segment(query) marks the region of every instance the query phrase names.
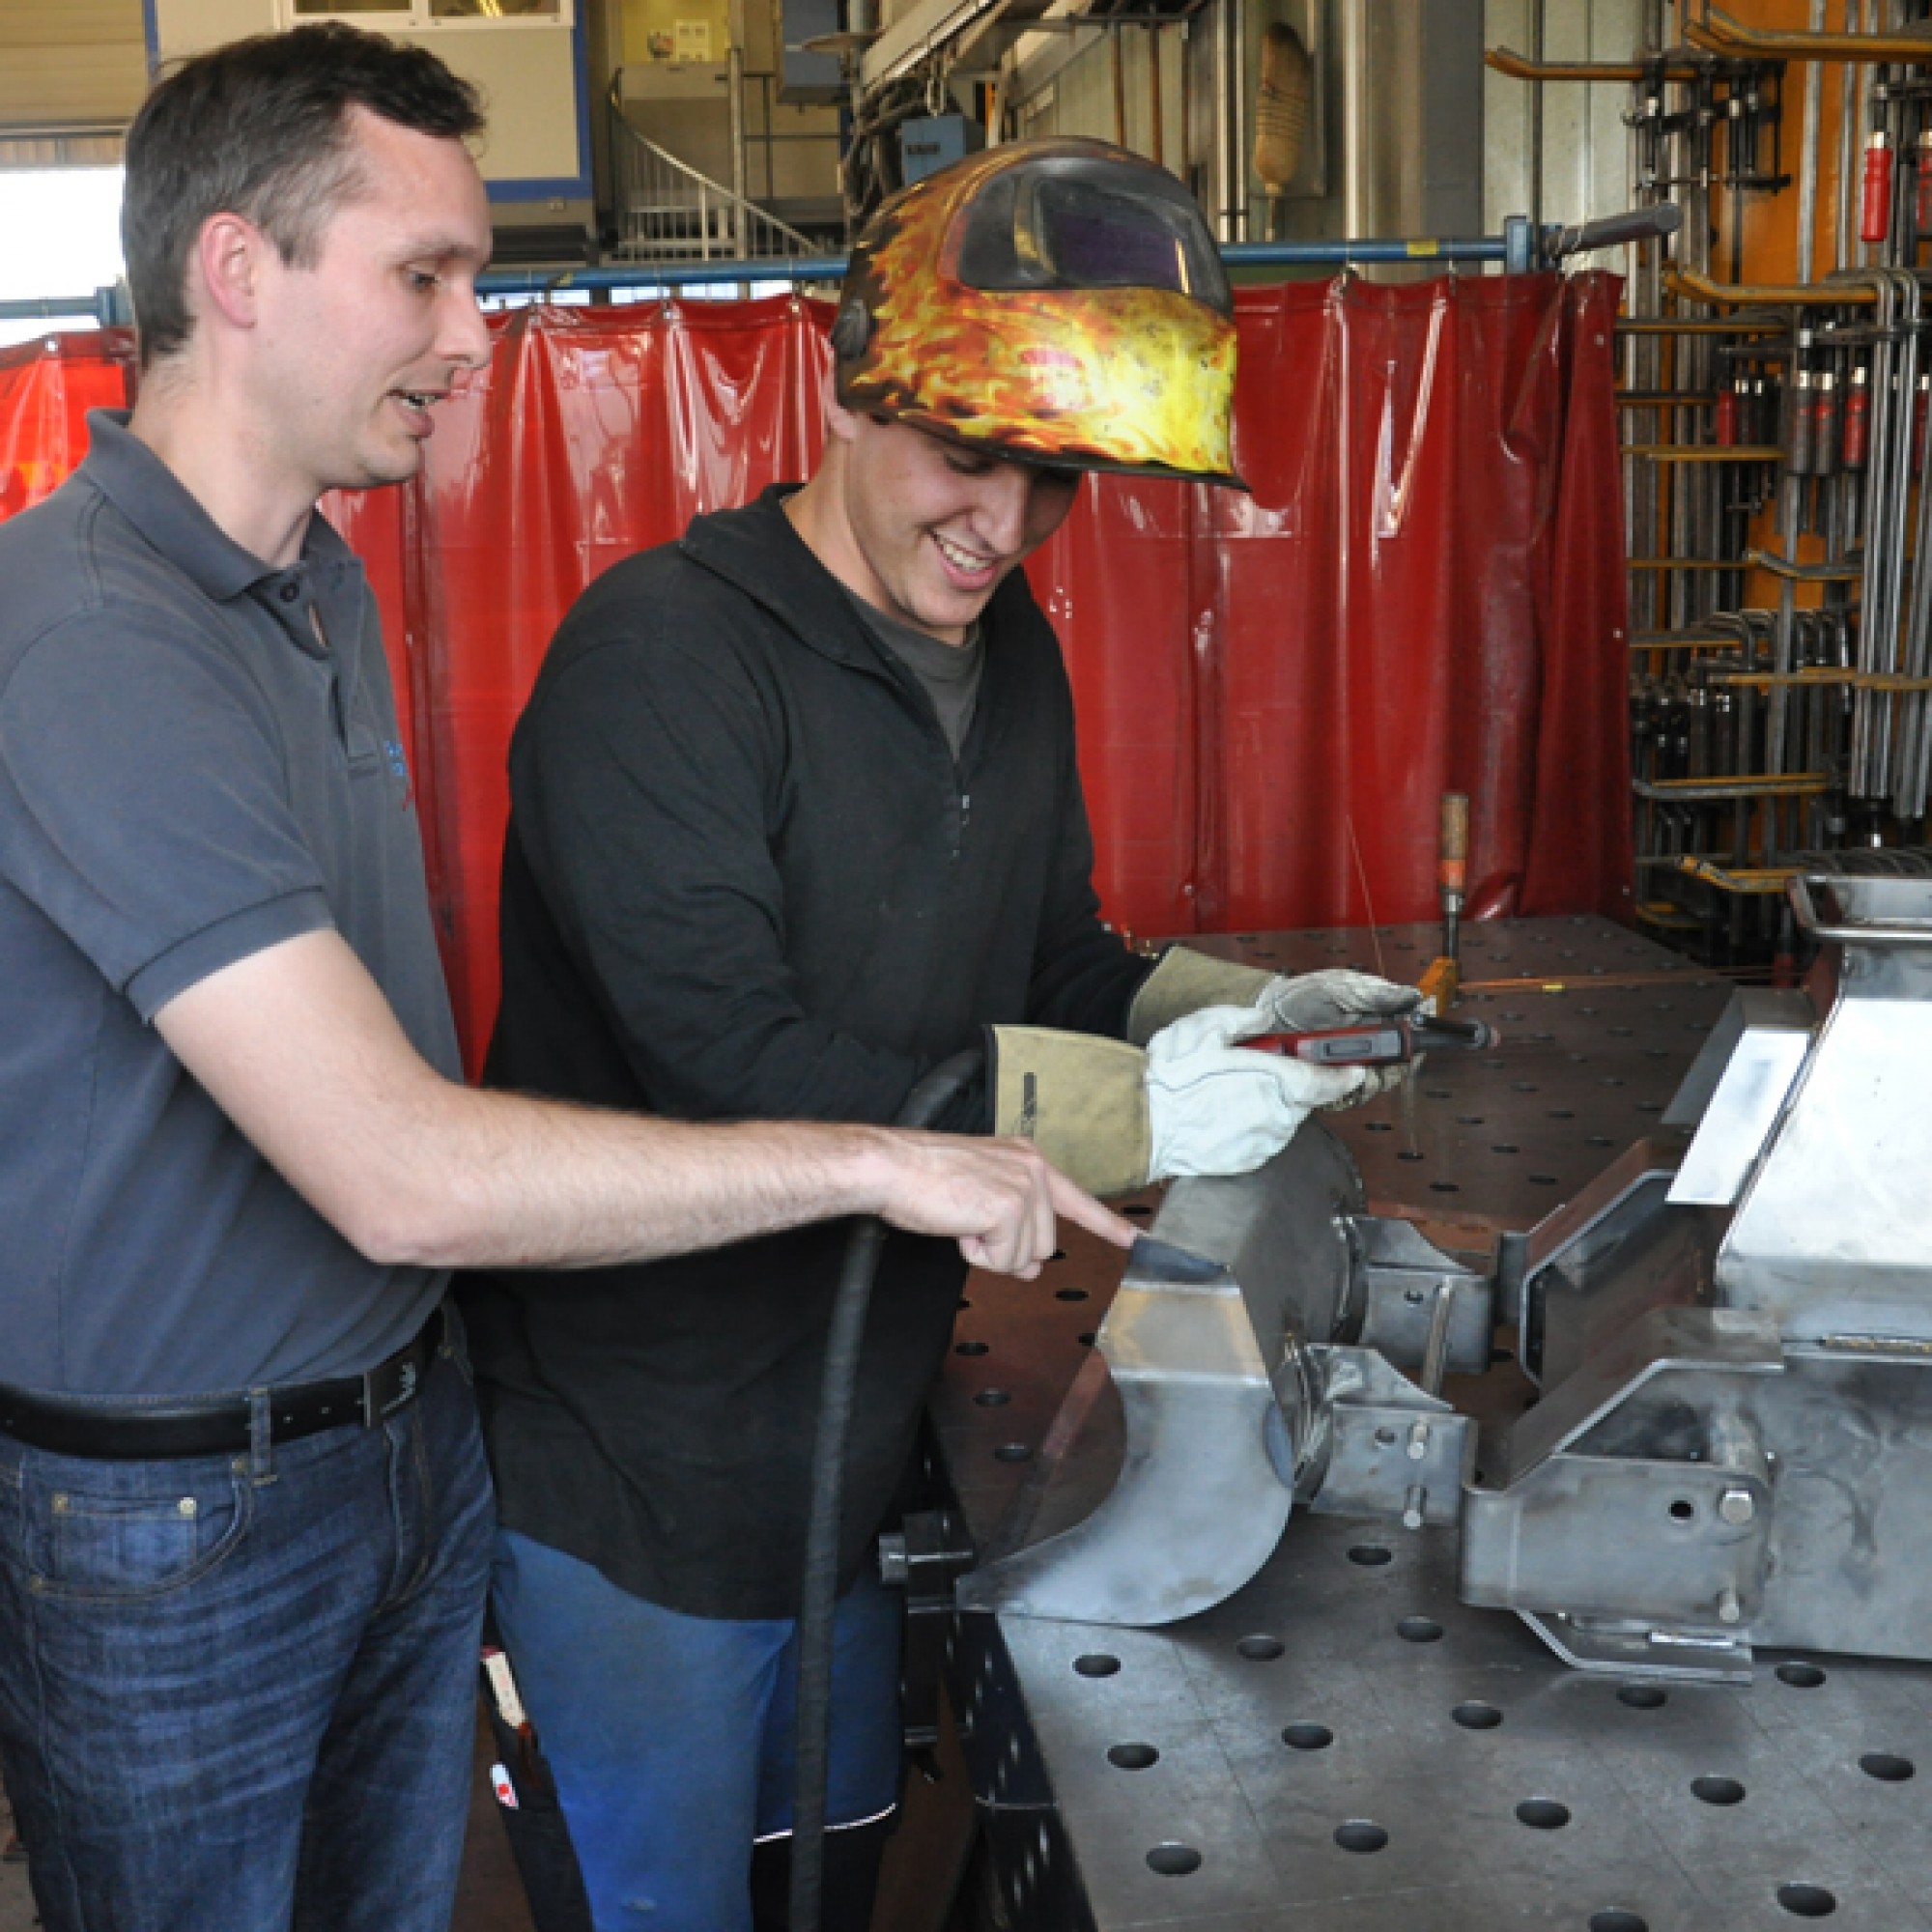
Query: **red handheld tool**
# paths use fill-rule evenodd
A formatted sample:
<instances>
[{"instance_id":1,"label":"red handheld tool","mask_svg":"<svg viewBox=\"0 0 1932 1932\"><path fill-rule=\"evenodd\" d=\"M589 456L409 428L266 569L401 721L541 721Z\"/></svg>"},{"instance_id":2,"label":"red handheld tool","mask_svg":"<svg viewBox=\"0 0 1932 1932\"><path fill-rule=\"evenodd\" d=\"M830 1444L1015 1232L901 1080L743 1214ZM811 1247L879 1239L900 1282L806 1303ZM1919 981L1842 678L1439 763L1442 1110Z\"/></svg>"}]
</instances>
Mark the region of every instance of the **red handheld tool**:
<instances>
[{"instance_id":1,"label":"red handheld tool","mask_svg":"<svg viewBox=\"0 0 1932 1932\"><path fill-rule=\"evenodd\" d=\"M1886 132L1875 129L1869 137L1865 151L1861 206L1861 240L1868 243L1880 243L1886 240L1889 228L1892 186L1892 155Z\"/></svg>"},{"instance_id":2,"label":"red handheld tool","mask_svg":"<svg viewBox=\"0 0 1932 1932\"><path fill-rule=\"evenodd\" d=\"M1482 1021L1446 1020L1426 1015L1403 1015L1376 1020L1351 1027L1264 1036L1239 1042L1243 1046L1319 1065L1378 1065L1408 1062L1425 1054L1445 1051L1483 1051L1501 1043L1501 1032Z\"/></svg>"},{"instance_id":3,"label":"red handheld tool","mask_svg":"<svg viewBox=\"0 0 1932 1932\"><path fill-rule=\"evenodd\" d=\"M1863 364L1854 364L1843 405L1842 462L1845 469L1855 470L1863 469L1867 464L1869 409L1868 372Z\"/></svg>"}]
</instances>

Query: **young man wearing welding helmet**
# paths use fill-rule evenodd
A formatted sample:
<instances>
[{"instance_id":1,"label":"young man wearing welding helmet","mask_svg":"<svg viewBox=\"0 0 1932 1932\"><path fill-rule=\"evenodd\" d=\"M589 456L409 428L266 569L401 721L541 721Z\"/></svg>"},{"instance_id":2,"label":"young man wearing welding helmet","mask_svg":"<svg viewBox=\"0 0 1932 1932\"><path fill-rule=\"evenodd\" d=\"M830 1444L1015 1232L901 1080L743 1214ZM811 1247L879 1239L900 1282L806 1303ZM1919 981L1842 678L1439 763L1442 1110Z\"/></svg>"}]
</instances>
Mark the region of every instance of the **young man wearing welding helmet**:
<instances>
[{"instance_id":1,"label":"young man wearing welding helmet","mask_svg":"<svg viewBox=\"0 0 1932 1932\"><path fill-rule=\"evenodd\" d=\"M1406 1009L1413 992L1350 973L1287 980L1178 948L1148 961L1100 924L1067 682L1055 637L1016 567L1062 524L1089 469L1231 483L1232 297L1198 207L1164 170L1097 142L1063 140L991 150L887 203L859 239L833 332L837 384L823 461L809 483L695 522L680 542L628 559L587 589L559 631L515 738L503 896L504 996L489 1074L515 1089L689 1117L891 1121L923 1072L962 1048L984 1047L986 1066L945 1122L966 1132L1020 1132L1102 1193L1174 1175L1246 1171L1284 1147L1309 1110L1366 1096L1378 1078L1242 1051L1241 1037ZM471 1294L473 1342L501 1498L497 1616L554 1773L600 1928L645 1910L663 1932L729 1932L780 1922L791 1784L791 1669L814 1411L841 1236L814 1230L554 1285L485 1276ZM835 1678L825 1922L862 1929L898 1784L897 1607L870 1562L949 1335L964 1269L935 1242L893 1236L872 1302L850 1444Z\"/></svg>"}]
</instances>

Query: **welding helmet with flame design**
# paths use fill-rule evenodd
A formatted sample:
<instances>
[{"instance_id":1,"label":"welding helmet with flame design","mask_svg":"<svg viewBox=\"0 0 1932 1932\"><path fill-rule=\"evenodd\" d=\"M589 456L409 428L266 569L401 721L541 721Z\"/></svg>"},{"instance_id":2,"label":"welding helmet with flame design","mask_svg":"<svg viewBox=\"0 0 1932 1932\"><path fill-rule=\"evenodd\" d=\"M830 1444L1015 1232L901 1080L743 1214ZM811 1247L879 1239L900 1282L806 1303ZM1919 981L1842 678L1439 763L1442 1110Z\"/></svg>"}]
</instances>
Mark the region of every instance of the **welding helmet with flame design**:
<instances>
[{"instance_id":1,"label":"welding helmet with flame design","mask_svg":"<svg viewBox=\"0 0 1932 1932\"><path fill-rule=\"evenodd\" d=\"M1065 137L996 147L924 179L884 203L857 238L833 331L838 401L851 412L909 424L1005 458L1055 467L1173 475L1238 485L1229 447L1236 341L1231 292L1213 241L1197 204L1179 181L1155 164L1102 142Z\"/></svg>"}]
</instances>

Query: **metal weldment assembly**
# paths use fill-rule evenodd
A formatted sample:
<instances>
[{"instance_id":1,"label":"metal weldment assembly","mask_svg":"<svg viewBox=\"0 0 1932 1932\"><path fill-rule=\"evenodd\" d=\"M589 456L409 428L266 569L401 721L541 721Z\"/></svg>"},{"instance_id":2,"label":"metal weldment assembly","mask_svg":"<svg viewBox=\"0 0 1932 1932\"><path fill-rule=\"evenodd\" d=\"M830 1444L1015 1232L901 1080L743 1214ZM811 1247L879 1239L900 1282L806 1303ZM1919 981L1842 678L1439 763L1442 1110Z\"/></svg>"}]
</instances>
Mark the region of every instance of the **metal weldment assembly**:
<instances>
[{"instance_id":1,"label":"metal weldment assembly","mask_svg":"<svg viewBox=\"0 0 1932 1932\"><path fill-rule=\"evenodd\" d=\"M1240 1912L1257 1927L1399 1924L1427 1889L1435 1926L1488 1925L1534 1906L1548 1923L1658 1927L1818 1916L1877 1927L1918 1923L1931 1902L1903 1794L1932 1741L1932 1625L1922 1553L1932 1543L1932 1297L1925 1296L1921 1099L1932 1065L1932 884L1816 877L1795 889L1796 914L1824 945L1806 992L1724 992L1690 967L1594 921L1567 947L1557 921L1470 929L1472 1002L1509 1042L1493 1056L1426 1069L1415 1139L1387 1103L1310 1128L1255 1176L1173 1183L1099 1323L1089 1270L1064 1272L1039 1312L975 1280L938 1425L982 1562L958 1587L962 1618L952 1677L1003 1896L1015 1926L1125 1926ZM1013 1356L1056 1360L1055 1306L1079 1322L1078 1372L1059 1414ZM1308 934L1243 942L1241 956L1296 970L1367 936ZM1824 1857L1858 1814L1861 1863ZM1560 1833L1551 1865L1526 1840ZM1548 1181L1554 1211L1524 1211Z\"/></svg>"}]
</instances>

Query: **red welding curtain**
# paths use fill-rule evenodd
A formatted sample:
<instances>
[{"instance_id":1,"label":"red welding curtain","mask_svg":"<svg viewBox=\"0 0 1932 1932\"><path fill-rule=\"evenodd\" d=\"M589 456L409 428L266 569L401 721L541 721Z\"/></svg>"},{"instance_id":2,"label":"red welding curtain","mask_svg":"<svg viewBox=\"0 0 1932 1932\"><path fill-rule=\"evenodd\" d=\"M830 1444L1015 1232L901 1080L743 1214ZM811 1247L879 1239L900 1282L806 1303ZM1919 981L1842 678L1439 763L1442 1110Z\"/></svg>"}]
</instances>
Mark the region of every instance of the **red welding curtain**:
<instances>
[{"instance_id":1,"label":"red welding curtain","mask_svg":"<svg viewBox=\"0 0 1932 1932\"><path fill-rule=\"evenodd\" d=\"M132 345L130 330L54 333L40 340L0 351L0 521L29 507L52 492L86 453L86 411L125 405Z\"/></svg>"},{"instance_id":2,"label":"red welding curtain","mask_svg":"<svg viewBox=\"0 0 1932 1932\"><path fill-rule=\"evenodd\" d=\"M1390 288L1350 280L1241 292L1236 458L1252 496L1121 477L1098 478L1030 572L1067 649L1107 914L1142 934L1431 918L1436 798L1450 787L1472 795L1471 909L1479 915L1629 908L1623 540L1612 392L1612 278L1449 278ZM522 311L503 327L494 365L443 409L420 483L330 505L369 565L384 605L458 1012L473 1062L494 1012L496 876L505 808L503 746L554 623L589 578L634 548L673 538L695 512L746 500L771 480L806 473L817 451L828 309L783 297L767 302ZM43 454L31 425L67 417L35 389L71 398L84 351L0 359L0 480Z\"/></svg>"}]
</instances>

